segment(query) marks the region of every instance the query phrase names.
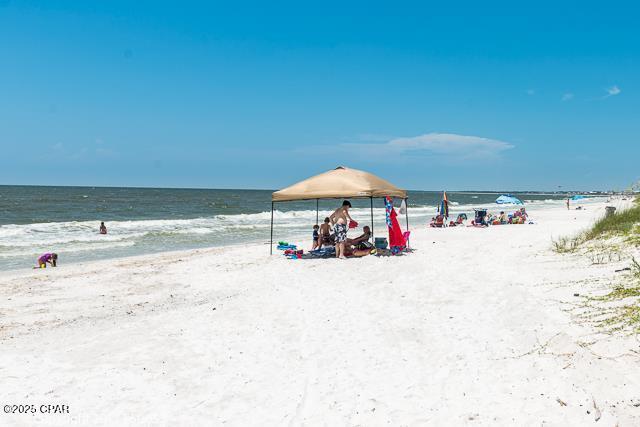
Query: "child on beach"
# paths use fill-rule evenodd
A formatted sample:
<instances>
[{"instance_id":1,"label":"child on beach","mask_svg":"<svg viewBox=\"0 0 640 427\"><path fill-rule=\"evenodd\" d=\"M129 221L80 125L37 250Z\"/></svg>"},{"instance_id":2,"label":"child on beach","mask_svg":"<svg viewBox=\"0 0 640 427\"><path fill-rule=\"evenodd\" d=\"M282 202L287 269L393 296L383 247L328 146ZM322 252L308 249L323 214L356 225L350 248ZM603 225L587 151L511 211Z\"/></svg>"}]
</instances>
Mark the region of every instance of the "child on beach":
<instances>
[{"instance_id":1,"label":"child on beach","mask_svg":"<svg viewBox=\"0 0 640 427\"><path fill-rule=\"evenodd\" d=\"M104 223L105 222L101 222L99 229L99 233L102 234L107 234L107 229Z\"/></svg>"},{"instance_id":2,"label":"child on beach","mask_svg":"<svg viewBox=\"0 0 640 427\"><path fill-rule=\"evenodd\" d=\"M57 266L57 262L58 256L56 253L45 253L39 257L37 261L38 267L33 267L36 268L46 268L47 264L48 263L52 265L52 267L56 267Z\"/></svg>"},{"instance_id":3,"label":"child on beach","mask_svg":"<svg viewBox=\"0 0 640 427\"><path fill-rule=\"evenodd\" d=\"M319 235L319 248L326 244L329 245L333 245L332 238L331 240L331 235L330 218L326 217L323 224L320 226Z\"/></svg>"},{"instance_id":4,"label":"child on beach","mask_svg":"<svg viewBox=\"0 0 640 427\"><path fill-rule=\"evenodd\" d=\"M313 237L312 251L320 248L319 231L319 225L315 224L313 227L313 232L312 239Z\"/></svg>"}]
</instances>

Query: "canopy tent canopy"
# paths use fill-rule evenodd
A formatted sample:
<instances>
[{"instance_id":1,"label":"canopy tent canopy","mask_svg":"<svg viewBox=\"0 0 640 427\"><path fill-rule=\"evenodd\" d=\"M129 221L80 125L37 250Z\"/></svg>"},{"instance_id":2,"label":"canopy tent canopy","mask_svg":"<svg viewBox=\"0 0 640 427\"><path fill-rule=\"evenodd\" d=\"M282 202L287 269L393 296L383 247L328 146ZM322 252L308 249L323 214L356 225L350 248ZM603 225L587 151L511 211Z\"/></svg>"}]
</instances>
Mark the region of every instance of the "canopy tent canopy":
<instances>
[{"instance_id":1,"label":"canopy tent canopy","mask_svg":"<svg viewBox=\"0 0 640 427\"><path fill-rule=\"evenodd\" d=\"M337 168L312 177L275 192L272 195L272 202L337 198L349 199L358 198L379 198L387 196L406 199L406 191L399 188L387 181L368 172L339 166Z\"/></svg>"},{"instance_id":2,"label":"canopy tent canopy","mask_svg":"<svg viewBox=\"0 0 640 427\"><path fill-rule=\"evenodd\" d=\"M505 195L502 195L497 198L495 202L495 203L500 204L507 204L524 205L524 204L521 200L516 197L509 194Z\"/></svg>"},{"instance_id":3,"label":"canopy tent canopy","mask_svg":"<svg viewBox=\"0 0 640 427\"><path fill-rule=\"evenodd\" d=\"M272 193L271 228L271 254L273 247L273 221L274 203L279 202L285 202L307 200L316 200L316 224L318 220L318 199L352 199L365 198L370 199L371 217L371 235L373 239L373 199L388 197L402 198L406 203L407 197L406 191L377 176L367 172L340 166L339 167L304 180L285 188ZM408 230L408 211L405 211L407 226Z\"/></svg>"}]
</instances>

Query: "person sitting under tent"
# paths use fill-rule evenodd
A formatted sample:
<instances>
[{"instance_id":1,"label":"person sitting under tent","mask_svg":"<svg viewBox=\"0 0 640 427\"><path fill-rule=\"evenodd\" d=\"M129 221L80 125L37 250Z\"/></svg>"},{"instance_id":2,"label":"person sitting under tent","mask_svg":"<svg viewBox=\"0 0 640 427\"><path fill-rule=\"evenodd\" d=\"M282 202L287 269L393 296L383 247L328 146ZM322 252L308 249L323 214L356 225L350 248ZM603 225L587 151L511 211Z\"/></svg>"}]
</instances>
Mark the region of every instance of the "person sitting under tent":
<instances>
[{"instance_id":1,"label":"person sitting under tent","mask_svg":"<svg viewBox=\"0 0 640 427\"><path fill-rule=\"evenodd\" d=\"M324 246L334 246L335 244L334 239L331 232L330 219L328 216L324 220L323 224L320 225L319 234L319 248L322 248Z\"/></svg>"},{"instance_id":2,"label":"person sitting under tent","mask_svg":"<svg viewBox=\"0 0 640 427\"><path fill-rule=\"evenodd\" d=\"M357 246L365 242L369 242L369 241L371 237L371 231L369 226L364 226L363 229L363 234L353 239L347 238L346 243L347 246Z\"/></svg>"},{"instance_id":3,"label":"person sitting under tent","mask_svg":"<svg viewBox=\"0 0 640 427\"><path fill-rule=\"evenodd\" d=\"M370 242L371 234L369 226L364 226L362 235L354 239L347 239L346 243L345 252L346 257L361 257L376 253L376 249L373 243Z\"/></svg>"},{"instance_id":4,"label":"person sitting under tent","mask_svg":"<svg viewBox=\"0 0 640 427\"><path fill-rule=\"evenodd\" d=\"M345 252L345 256L348 257L363 257L369 255L373 255L377 253L377 250L374 248L365 248L355 247L357 248L350 247L346 247Z\"/></svg>"}]
</instances>

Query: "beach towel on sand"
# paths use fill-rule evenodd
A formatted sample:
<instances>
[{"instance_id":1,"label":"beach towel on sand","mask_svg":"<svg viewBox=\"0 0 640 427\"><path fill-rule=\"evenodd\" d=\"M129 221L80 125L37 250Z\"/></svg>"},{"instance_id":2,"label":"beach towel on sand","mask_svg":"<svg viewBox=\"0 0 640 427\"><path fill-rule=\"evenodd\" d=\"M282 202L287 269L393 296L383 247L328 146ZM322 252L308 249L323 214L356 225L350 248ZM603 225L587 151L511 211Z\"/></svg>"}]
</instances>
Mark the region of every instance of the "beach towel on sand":
<instances>
[{"instance_id":1,"label":"beach towel on sand","mask_svg":"<svg viewBox=\"0 0 640 427\"><path fill-rule=\"evenodd\" d=\"M308 252L309 257L314 258L326 258L335 257L335 247L327 247L323 248Z\"/></svg>"}]
</instances>

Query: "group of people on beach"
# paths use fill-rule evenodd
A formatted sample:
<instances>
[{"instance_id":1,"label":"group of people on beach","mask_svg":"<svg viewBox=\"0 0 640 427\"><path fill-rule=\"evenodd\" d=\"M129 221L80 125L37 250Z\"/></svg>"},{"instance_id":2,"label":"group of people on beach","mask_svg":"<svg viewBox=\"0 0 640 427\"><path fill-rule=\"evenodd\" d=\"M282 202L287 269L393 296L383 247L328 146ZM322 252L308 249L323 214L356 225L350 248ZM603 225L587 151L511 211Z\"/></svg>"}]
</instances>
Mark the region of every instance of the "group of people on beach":
<instances>
[{"instance_id":1,"label":"group of people on beach","mask_svg":"<svg viewBox=\"0 0 640 427\"><path fill-rule=\"evenodd\" d=\"M471 222L471 226L481 226L515 224L525 224L528 217L526 210L523 206L512 214L507 215L505 211L502 211L497 215L490 213L486 210L476 210L475 218ZM438 228L443 227L448 227L463 226L465 221L467 220L467 215L462 213L457 216L455 221L452 220L447 226L444 215L439 214L431 219L430 226Z\"/></svg>"},{"instance_id":2,"label":"group of people on beach","mask_svg":"<svg viewBox=\"0 0 640 427\"><path fill-rule=\"evenodd\" d=\"M58 253L45 253L38 257L36 264L38 265L35 268L46 268L48 264L52 267L57 267ZM107 229L105 223L101 221L99 228L99 234L103 235L107 235Z\"/></svg>"},{"instance_id":3,"label":"group of people on beach","mask_svg":"<svg viewBox=\"0 0 640 427\"><path fill-rule=\"evenodd\" d=\"M352 206L348 200L344 200L341 206L332 213L329 217L326 217L321 225L315 224L313 227L313 241L312 250L316 250L321 249L325 246L331 246L335 247L336 257L343 259L348 255L356 254L356 252L360 246L370 242L371 234L371 230L369 226L363 226L363 234L353 239L347 237L348 229L357 227L358 223L350 217L349 210Z\"/></svg>"},{"instance_id":4,"label":"group of people on beach","mask_svg":"<svg viewBox=\"0 0 640 427\"><path fill-rule=\"evenodd\" d=\"M525 224L528 217L528 215L525 208L523 207L517 210L512 214L508 215L503 211L500 212L498 216L490 213L487 214L484 222L488 225L494 225L517 224Z\"/></svg>"}]
</instances>

